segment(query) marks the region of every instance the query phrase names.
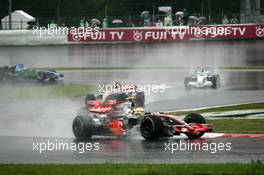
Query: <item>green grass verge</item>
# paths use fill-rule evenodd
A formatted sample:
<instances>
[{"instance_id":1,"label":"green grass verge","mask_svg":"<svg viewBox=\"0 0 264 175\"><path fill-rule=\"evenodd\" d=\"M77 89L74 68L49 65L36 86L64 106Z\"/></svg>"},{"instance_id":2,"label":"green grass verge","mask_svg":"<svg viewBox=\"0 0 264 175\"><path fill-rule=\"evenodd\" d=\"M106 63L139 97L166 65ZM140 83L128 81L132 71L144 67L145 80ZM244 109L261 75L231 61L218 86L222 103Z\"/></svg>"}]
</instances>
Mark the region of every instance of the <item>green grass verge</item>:
<instances>
[{"instance_id":1,"label":"green grass verge","mask_svg":"<svg viewBox=\"0 0 264 175\"><path fill-rule=\"evenodd\" d=\"M34 85L30 86L28 85L25 85L21 86L1 86L0 89L0 102L6 101L9 102L20 100L24 100L45 99L51 98L70 97L77 97L82 96L88 93L95 92L96 90L96 86L94 85L74 85L54 86L48 86Z\"/></svg>"},{"instance_id":2,"label":"green grass verge","mask_svg":"<svg viewBox=\"0 0 264 175\"><path fill-rule=\"evenodd\" d=\"M213 124L213 131L217 133L222 133L249 134L264 134L264 119L207 119L207 123Z\"/></svg>"},{"instance_id":3,"label":"green grass verge","mask_svg":"<svg viewBox=\"0 0 264 175\"><path fill-rule=\"evenodd\" d=\"M213 131L219 133L228 133L247 134L264 134L264 118L262 119L256 119L234 118L236 119L228 118L220 118L218 119L207 119L207 123L210 123L214 125L213 127ZM173 113L177 116L178 115L185 115L189 113L198 113L203 114L201 113L220 112L218 113L231 111L246 110L260 110L260 109L264 110L264 102L260 102L258 103L254 103L238 105L233 105L222 107L217 107L199 110L191 111L181 111Z\"/></svg>"},{"instance_id":4,"label":"green grass verge","mask_svg":"<svg viewBox=\"0 0 264 175\"><path fill-rule=\"evenodd\" d=\"M57 164L50 165L38 164L34 165L28 164L21 164L17 165L11 164L4 164L0 165L0 174L7 175L45 175L72 175L70 174L79 175L94 175L92 174L101 175L164 175L199 175L203 174L208 175L260 175L264 174L264 165L259 161L253 163L247 164L234 164L236 163L228 164L75 164Z\"/></svg>"},{"instance_id":5,"label":"green grass verge","mask_svg":"<svg viewBox=\"0 0 264 175\"><path fill-rule=\"evenodd\" d=\"M240 110L246 110L263 109L264 111L264 102L257 102L255 103L244 104L238 105L232 105L221 107L214 107L205 109L190 111L181 111L173 113L176 115L185 115L191 112L198 113L202 113L219 112L235 111Z\"/></svg>"}]
</instances>

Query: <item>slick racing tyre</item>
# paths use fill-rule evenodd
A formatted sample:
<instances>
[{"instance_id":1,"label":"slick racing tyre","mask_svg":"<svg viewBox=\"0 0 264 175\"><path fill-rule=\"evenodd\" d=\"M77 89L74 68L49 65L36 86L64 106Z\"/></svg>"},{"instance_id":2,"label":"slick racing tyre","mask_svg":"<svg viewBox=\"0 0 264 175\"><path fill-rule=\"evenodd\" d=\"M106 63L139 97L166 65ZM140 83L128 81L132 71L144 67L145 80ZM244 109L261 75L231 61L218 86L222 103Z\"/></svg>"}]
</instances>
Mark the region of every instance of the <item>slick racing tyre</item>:
<instances>
[{"instance_id":1,"label":"slick racing tyre","mask_svg":"<svg viewBox=\"0 0 264 175\"><path fill-rule=\"evenodd\" d=\"M163 123L163 122L160 117L153 115L148 115L143 118L140 124L140 132L143 137L147 140L153 140L161 138L163 136L163 132L165 127Z\"/></svg>"},{"instance_id":2,"label":"slick racing tyre","mask_svg":"<svg viewBox=\"0 0 264 175\"><path fill-rule=\"evenodd\" d=\"M93 101L97 99L96 98L94 94L90 94L86 95L85 99L84 103L85 101L85 106L87 107L88 106L87 102L89 101Z\"/></svg>"},{"instance_id":3,"label":"slick racing tyre","mask_svg":"<svg viewBox=\"0 0 264 175\"><path fill-rule=\"evenodd\" d=\"M72 127L73 133L76 138L76 139L81 140L85 140L91 138L93 134L93 125L92 118L85 116L77 116L73 121Z\"/></svg>"},{"instance_id":4,"label":"slick racing tyre","mask_svg":"<svg viewBox=\"0 0 264 175\"><path fill-rule=\"evenodd\" d=\"M206 123L205 118L199 114L191 113L192 114L188 114L184 119L185 122L189 124L189 123L193 123L204 124ZM204 134L204 132L201 132L197 134L192 134L188 132L184 133L191 139L196 139L202 137Z\"/></svg>"}]
</instances>

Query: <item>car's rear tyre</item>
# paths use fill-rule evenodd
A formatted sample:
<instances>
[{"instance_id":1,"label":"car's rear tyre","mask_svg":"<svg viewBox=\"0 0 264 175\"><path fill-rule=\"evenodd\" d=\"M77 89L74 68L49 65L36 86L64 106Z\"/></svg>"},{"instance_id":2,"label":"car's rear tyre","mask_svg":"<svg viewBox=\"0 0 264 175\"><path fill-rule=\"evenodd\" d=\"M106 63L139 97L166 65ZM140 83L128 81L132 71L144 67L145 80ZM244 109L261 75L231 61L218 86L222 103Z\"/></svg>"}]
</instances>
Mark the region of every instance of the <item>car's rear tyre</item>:
<instances>
[{"instance_id":1,"label":"car's rear tyre","mask_svg":"<svg viewBox=\"0 0 264 175\"><path fill-rule=\"evenodd\" d=\"M5 79L6 77L7 74L8 76L9 67L7 66L2 67L4 68L0 68L0 81Z\"/></svg>"},{"instance_id":2,"label":"car's rear tyre","mask_svg":"<svg viewBox=\"0 0 264 175\"><path fill-rule=\"evenodd\" d=\"M77 116L73 121L72 127L73 133L76 138L76 139L81 140L85 140L91 138L93 135L93 126L92 119L90 117L84 116Z\"/></svg>"},{"instance_id":3,"label":"car's rear tyre","mask_svg":"<svg viewBox=\"0 0 264 175\"><path fill-rule=\"evenodd\" d=\"M86 94L85 101L85 106L89 106L87 104L88 101L92 101L96 100L96 98L94 94L88 94L87 96Z\"/></svg>"},{"instance_id":4,"label":"car's rear tyre","mask_svg":"<svg viewBox=\"0 0 264 175\"><path fill-rule=\"evenodd\" d=\"M213 82L212 83L212 87L210 88L216 89L220 87L220 76L219 75L215 75L211 77L210 76L209 81Z\"/></svg>"},{"instance_id":5,"label":"car's rear tyre","mask_svg":"<svg viewBox=\"0 0 264 175\"><path fill-rule=\"evenodd\" d=\"M187 115L184 119L185 122L189 124L190 123L192 123L205 124L206 122L205 118L199 114L193 113L191 113ZM191 139L195 139L199 138L203 136L205 132L201 132L197 134L194 134L186 132L185 134Z\"/></svg>"},{"instance_id":6,"label":"car's rear tyre","mask_svg":"<svg viewBox=\"0 0 264 175\"><path fill-rule=\"evenodd\" d=\"M148 115L143 118L140 124L140 132L143 137L147 140L153 140L158 139L162 137L164 132L164 128L165 128L163 123L160 117L153 115Z\"/></svg>"},{"instance_id":7,"label":"car's rear tyre","mask_svg":"<svg viewBox=\"0 0 264 175\"><path fill-rule=\"evenodd\" d=\"M37 77L36 77L39 82L43 83L44 82L46 78L46 74L43 72L38 72L37 75Z\"/></svg>"},{"instance_id":8,"label":"car's rear tyre","mask_svg":"<svg viewBox=\"0 0 264 175\"><path fill-rule=\"evenodd\" d=\"M5 75L4 70L3 68L0 68L0 81L2 81L3 80Z\"/></svg>"},{"instance_id":9,"label":"car's rear tyre","mask_svg":"<svg viewBox=\"0 0 264 175\"><path fill-rule=\"evenodd\" d=\"M144 92L137 92L136 94L135 103L134 101L135 107L144 107L145 103L145 96Z\"/></svg>"},{"instance_id":10,"label":"car's rear tyre","mask_svg":"<svg viewBox=\"0 0 264 175\"><path fill-rule=\"evenodd\" d=\"M184 85L186 90L190 90L192 88L187 84L190 84L188 83L192 81L192 78L190 77L186 77L184 80Z\"/></svg>"}]
</instances>

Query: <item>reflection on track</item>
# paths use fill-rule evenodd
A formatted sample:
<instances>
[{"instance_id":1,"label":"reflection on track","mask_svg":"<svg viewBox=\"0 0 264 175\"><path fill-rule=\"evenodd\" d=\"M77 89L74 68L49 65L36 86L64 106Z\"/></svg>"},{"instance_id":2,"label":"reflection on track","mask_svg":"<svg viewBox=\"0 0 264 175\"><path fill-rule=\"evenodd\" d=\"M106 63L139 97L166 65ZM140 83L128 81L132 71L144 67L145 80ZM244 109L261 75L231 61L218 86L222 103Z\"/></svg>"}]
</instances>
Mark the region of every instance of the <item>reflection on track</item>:
<instances>
[{"instance_id":1,"label":"reflection on track","mask_svg":"<svg viewBox=\"0 0 264 175\"><path fill-rule=\"evenodd\" d=\"M38 46L16 47L0 47L0 65L10 65L22 63L26 65L36 67L99 67L136 66L134 67L141 66L145 67L152 66L165 66L188 67L194 67L198 66L205 67L242 66L246 66L250 65L255 66L263 65L263 52L264 42L261 40L254 40L250 41L209 41L168 43L128 44L104 45L99 44L93 45L75 45L53 46Z\"/></svg>"},{"instance_id":2,"label":"reflection on track","mask_svg":"<svg viewBox=\"0 0 264 175\"><path fill-rule=\"evenodd\" d=\"M108 71L76 71L64 72L65 76L65 83L82 84L96 84L94 85L103 84L111 84L115 81L121 81L129 83L142 84L154 84L158 85L163 84L184 88L183 86L184 78L189 75L193 73L194 70L177 69L179 70L126 70L118 71L114 70ZM222 88L233 90L264 90L264 81L262 81L264 76L264 71L235 71L215 70L220 76Z\"/></svg>"},{"instance_id":3,"label":"reflection on track","mask_svg":"<svg viewBox=\"0 0 264 175\"><path fill-rule=\"evenodd\" d=\"M80 142L70 139L49 138L7 137L1 137L1 145L0 143L1 157L0 162L3 163L66 163L103 163L107 162L112 163L173 163L198 162L211 163L236 162L249 162L252 160L264 160L264 150L262 149L264 145L264 139L226 139L222 138L190 140L181 140L173 138L156 141L147 141L140 137L142 136L136 136L138 137L126 138L97 137L85 142ZM35 150L33 150L32 142L47 143L48 139L49 142L74 143L87 143L92 144L99 143L100 150L91 150L80 153L77 151L63 150L43 151L41 154ZM230 144L232 150L223 150L223 145L219 151L219 148L215 149L216 145L221 145L219 144L225 145ZM196 151L193 146L192 149L182 146L176 150L176 145L180 146L180 144L185 145L196 144ZM208 149L204 148L200 150L197 149L197 145L209 145ZM174 153L166 146L170 145L170 149L174 148Z\"/></svg>"}]
</instances>

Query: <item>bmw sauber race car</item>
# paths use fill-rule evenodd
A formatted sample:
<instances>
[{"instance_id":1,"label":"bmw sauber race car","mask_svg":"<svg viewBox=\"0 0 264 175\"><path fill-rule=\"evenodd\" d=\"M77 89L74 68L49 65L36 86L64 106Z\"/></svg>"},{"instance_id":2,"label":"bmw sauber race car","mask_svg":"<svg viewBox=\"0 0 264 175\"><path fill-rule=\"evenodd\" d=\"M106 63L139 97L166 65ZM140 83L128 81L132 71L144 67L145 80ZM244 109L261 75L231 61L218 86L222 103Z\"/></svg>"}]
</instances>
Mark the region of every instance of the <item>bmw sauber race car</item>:
<instances>
[{"instance_id":1,"label":"bmw sauber race car","mask_svg":"<svg viewBox=\"0 0 264 175\"><path fill-rule=\"evenodd\" d=\"M125 93L120 92L113 94L104 94L106 97L97 97L92 100L88 100L85 108L80 110L77 116L73 121L72 128L74 136L80 140L90 139L93 136L103 135L104 136L124 136L129 135L133 128L139 129L142 136L147 140L151 140L174 136L183 133L192 139L199 138L206 132L211 131L211 125L206 124L205 120L200 114L189 114L182 121L174 117L176 116L159 113L145 113L143 107L135 105L135 99Z\"/></svg>"},{"instance_id":2,"label":"bmw sauber race car","mask_svg":"<svg viewBox=\"0 0 264 175\"><path fill-rule=\"evenodd\" d=\"M214 72L210 70L206 70L200 69L202 70L194 71L196 72L192 75L185 78L184 83L185 89L189 90L190 89L195 88L200 89L209 88L216 89L220 87L220 77L218 74L214 74Z\"/></svg>"},{"instance_id":3,"label":"bmw sauber race car","mask_svg":"<svg viewBox=\"0 0 264 175\"><path fill-rule=\"evenodd\" d=\"M50 84L55 83L62 79L64 76L63 74L59 73L54 70L41 70L30 68L27 67L22 64L17 64L17 65L10 67L6 66L2 68L0 68L0 80L27 80L34 81L42 83L46 83Z\"/></svg>"}]
</instances>

